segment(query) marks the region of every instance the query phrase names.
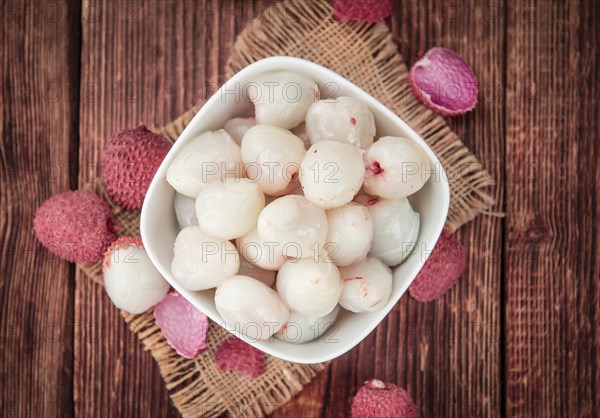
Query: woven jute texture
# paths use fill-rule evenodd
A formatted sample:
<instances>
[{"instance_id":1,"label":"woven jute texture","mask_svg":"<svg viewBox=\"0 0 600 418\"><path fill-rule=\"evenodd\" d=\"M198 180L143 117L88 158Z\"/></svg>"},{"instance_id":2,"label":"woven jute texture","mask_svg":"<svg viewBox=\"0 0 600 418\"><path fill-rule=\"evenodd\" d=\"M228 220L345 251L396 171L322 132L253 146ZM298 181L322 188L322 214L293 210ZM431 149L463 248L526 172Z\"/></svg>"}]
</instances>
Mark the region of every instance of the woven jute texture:
<instances>
[{"instance_id":1,"label":"woven jute texture","mask_svg":"<svg viewBox=\"0 0 600 418\"><path fill-rule=\"evenodd\" d=\"M339 24L332 19L331 6L325 1L304 2L288 1L272 6L242 32L236 41L227 71L230 76L252 62L268 56L283 55L304 58L323 65L340 74L364 89L404 119L427 140L448 172L451 188L451 200L447 227L453 231L493 205L494 201L488 191L493 182L481 165L440 117L422 107L411 94L406 83L407 69L392 40L390 32L384 24L370 25L358 23ZM232 416L262 416L279 408L289 401L323 369L324 365L297 365L266 355L265 374L254 380L235 373L219 372L213 359L214 350L230 335L216 324L211 322L206 348L196 360L183 359L168 345L155 323L152 310L140 315L122 314L129 326L157 362L173 403L184 417L216 416L226 413ZM109 203L116 217L120 235L139 235L139 212L126 211L111 202L102 184L95 183L92 190ZM201 106L196 106L166 126L157 129L174 142ZM79 266L88 277L102 286L101 262Z\"/></svg>"}]
</instances>

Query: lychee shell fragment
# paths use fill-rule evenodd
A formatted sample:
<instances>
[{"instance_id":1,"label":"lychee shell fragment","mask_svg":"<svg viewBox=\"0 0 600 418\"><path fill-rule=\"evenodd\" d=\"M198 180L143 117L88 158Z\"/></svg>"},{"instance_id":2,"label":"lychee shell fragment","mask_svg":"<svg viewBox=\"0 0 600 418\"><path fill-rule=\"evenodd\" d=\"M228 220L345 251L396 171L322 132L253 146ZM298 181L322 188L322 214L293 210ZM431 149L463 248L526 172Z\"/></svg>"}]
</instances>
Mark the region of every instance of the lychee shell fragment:
<instances>
[{"instance_id":1,"label":"lychee shell fragment","mask_svg":"<svg viewBox=\"0 0 600 418\"><path fill-rule=\"evenodd\" d=\"M207 316L199 310L177 292L174 291L169 293L161 302L157 304L154 310L154 315L156 323L160 328L169 345L175 349L177 353L186 358L191 359L195 358L205 347L205 342L209 324Z\"/></svg>"},{"instance_id":2,"label":"lychee shell fragment","mask_svg":"<svg viewBox=\"0 0 600 418\"><path fill-rule=\"evenodd\" d=\"M447 231L443 231L432 252L419 272L409 288L410 295L417 300L423 302L434 300L441 296L454 285L458 279L463 273L466 267L467 259L467 254L461 243L452 235Z\"/></svg>"},{"instance_id":3,"label":"lychee shell fragment","mask_svg":"<svg viewBox=\"0 0 600 418\"><path fill-rule=\"evenodd\" d=\"M418 60L411 68L408 75L408 82L415 96L428 108L444 116L454 116L463 114L473 109L477 103L478 85L476 77L471 67L465 59L453 51L446 48L436 47L431 49Z\"/></svg>"}]
</instances>

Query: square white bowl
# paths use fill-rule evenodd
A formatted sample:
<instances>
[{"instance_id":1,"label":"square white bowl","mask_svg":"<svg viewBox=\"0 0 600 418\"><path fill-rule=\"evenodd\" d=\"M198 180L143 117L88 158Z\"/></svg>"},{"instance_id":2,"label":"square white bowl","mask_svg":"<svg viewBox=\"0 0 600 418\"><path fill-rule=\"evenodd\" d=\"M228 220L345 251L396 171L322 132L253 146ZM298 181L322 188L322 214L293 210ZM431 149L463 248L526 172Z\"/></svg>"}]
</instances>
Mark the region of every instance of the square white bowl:
<instances>
[{"instance_id":1,"label":"square white bowl","mask_svg":"<svg viewBox=\"0 0 600 418\"><path fill-rule=\"evenodd\" d=\"M145 248L150 258L159 271L176 290L217 324L223 323L214 303L214 289L200 292L189 291L180 286L171 273L174 242L179 230L173 208L174 190L166 181L167 169L180 149L188 142L205 131L220 129L228 119L253 114L253 105L247 98L244 89L262 73L277 70L289 70L302 74L318 83L320 87L330 86L328 92L332 92L335 85L335 96L350 96L366 104L374 115L377 129L377 138L388 135L405 137L414 141L424 149L432 162L433 171L426 185L409 199L414 209L420 213L420 232L415 250L403 263L393 269L393 286L390 299L384 307L374 312L357 314L341 310L337 321L330 331L315 341L299 344L284 342L273 338L249 343L268 354L296 363L317 363L331 360L347 352L363 340L386 316L405 292L421 268L439 236L446 220L449 204L449 185L443 168L435 154L421 137L404 121L378 101L357 86L330 70L314 63L302 59L289 57L270 57L251 64L232 77L209 99L184 130L158 170L149 188L142 208L140 229Z\"/></svg>"}]
</instances>

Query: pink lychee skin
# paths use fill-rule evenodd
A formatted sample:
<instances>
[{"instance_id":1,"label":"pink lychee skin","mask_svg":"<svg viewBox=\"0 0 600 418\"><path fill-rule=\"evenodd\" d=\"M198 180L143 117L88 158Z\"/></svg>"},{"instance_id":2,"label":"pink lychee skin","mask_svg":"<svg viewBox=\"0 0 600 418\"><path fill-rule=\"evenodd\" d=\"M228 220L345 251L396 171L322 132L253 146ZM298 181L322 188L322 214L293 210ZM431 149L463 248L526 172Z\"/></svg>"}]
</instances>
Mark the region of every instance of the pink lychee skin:
<instances>
[{"instance_id":1,"label":"pink lychee skin","mask_svg":"<svg viewBox=\"0 0 600 418\"><path fill-rule=\"evenodd\" d=\"M154 315L156 323L161 329L163 335L171 347L173 347L179 355L189 359L194 359L206 347L205 342L209 325L208 317L194 306L176 291L172 291L166 295L164 299L155 306L154 311Z\"/></svg>"},{"instance_id":2,"label":"pink lychee skin","mask_svg":"<svg viewBox=\"0 0 600 418\"><path fill-rule=\"evenodd\" d=\"M377 379L368 379L353 398L351 406L351 414L352 418L418 418L417 408L408 393L403 389L392 383L384 382Z\"/></svg>"},{"instance_id":3,"label":"pink lychee skin","mask_svg":"<svg viewBox=\"0 0 600 418\"><path fill-rule=\"evenodd\" d=\"M335 0L333 4L333 12L335 20L342 22L353 21L358 21L370 23L376 23L382 21L389 16L390 16L393 11L395 2L392 0Z\"/></svg>"},{"instance_id":4,"label":"pink lychee skin","mask_svg":"<svg viewBox=\"0 0 600 418\"><path fill-rule=\"evenodd\" d=\"M115 223L113 215L108 205L97 196L91 193L80 191L68 191L56 195L46 200L36 211L34 222L34 230L37 238L47 249L61 258L70 262L83 263L95 262L103 258L104 252L117 237L115 229Z\"/></svg>"},{"instance_id":5,"label":"pink lychee skin","mask_svg":"<svg viewBox=\"0 0 600 418\"><path fill-rule=\"evenodd\" d=\"M409 288L409 292L412 297L417 300L423 302L434 300L441 296L454 285L466 269L467 259L467 254L461 243L451 234L448 231L444 230L441 235L424 265Z\"/></svg>"},{"instance_id":6,"label":"pink lychee skin","mask_svg":"<svg viewBox=\"0 0 600 418\"><path fill-rule=\"evenodd\" d=\"M101 167L103 179L109 195L114 202L129 210L137 210L141 209L148 188L156 172L172 145L170 141L162 135L150 131L143 124L135 129L125 129L114 134L109 138L105 146Z\"/></svg>"},{"instance_id":7,"label":"pink lychee skin","mask_svg":"<svg viewBox=\"0 0 600 418\"><path fill-rule=\"evenodd\" d=\"M465 59L450 49L439 47L435 47L426 52L411 68L408 74L408 82L415 96L428 108L444 116L457 116L474 109L477 102L478 86L476 77L471 67Z\"/></svg>"}]
</instances>

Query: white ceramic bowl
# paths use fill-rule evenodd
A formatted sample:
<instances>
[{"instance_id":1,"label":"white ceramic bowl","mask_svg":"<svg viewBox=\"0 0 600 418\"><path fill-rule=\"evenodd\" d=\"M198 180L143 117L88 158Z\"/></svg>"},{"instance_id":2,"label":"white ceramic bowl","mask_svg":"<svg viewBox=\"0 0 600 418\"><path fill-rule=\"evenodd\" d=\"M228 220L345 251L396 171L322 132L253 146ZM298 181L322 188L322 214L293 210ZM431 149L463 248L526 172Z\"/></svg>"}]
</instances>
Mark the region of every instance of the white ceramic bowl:
<instances>
[{"instance_id":1,"label":"white ceramic bowl","mask_svg":"<svg viewBox=\"0 0 600 418\"><path fill-rule=\"evenodd\" d=\"M176 290L219 325L223 322L215 307L213 290L198 292L189 291L180 286L171 274L174 241L179 231L173 207L174 190L166 181L167 168L178 152L186 143L205 131L220 129L228 119L253 113L253 104L244 96L244 88L257 79L258 74L275 70L291 70L304 75L318 82L320 87L330 86L324 93L332 93L335 87L335 96L348 96L356 98L367 105L375 116L378 137L389 135L409 138L421 146L431 159L434 172L424 187L409 199L415 210L420 213L420 233L415 251L399 266L394 269L394 279L392 293L388 303L380 310L370 313L355 314L342 310L334 328L324 336L315 341L302 344L287 343L273 338L250 343L264 352L289 361L300 363L316 363L331 360L347 352L363 340L385 317L405 292L424 263L440 234L445 222L449 205L449 187L446 175L436 156L423 139L404 121L367 93L341 76L315 63L293 57L271 57L256 62L248 66L235 75L210 98L185 129L161 165L149 188L141 213L141 235L148 255L160 272Z\"/></svg>"}]
</instances>

